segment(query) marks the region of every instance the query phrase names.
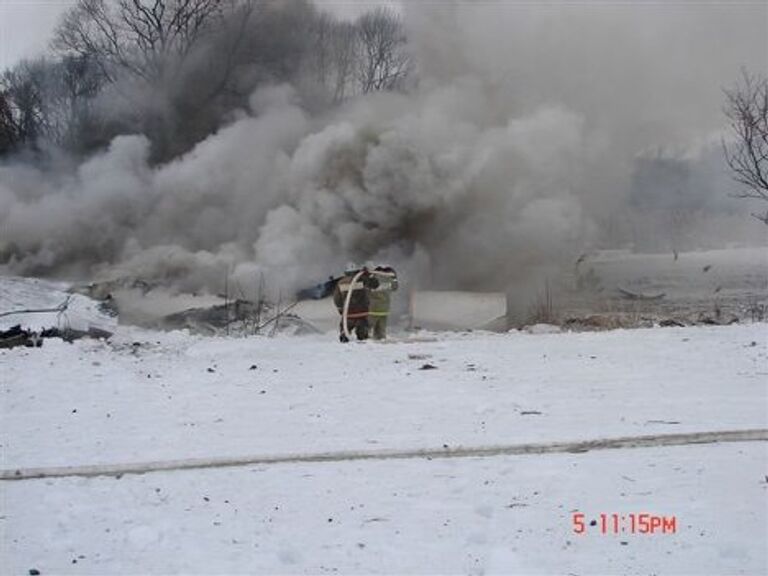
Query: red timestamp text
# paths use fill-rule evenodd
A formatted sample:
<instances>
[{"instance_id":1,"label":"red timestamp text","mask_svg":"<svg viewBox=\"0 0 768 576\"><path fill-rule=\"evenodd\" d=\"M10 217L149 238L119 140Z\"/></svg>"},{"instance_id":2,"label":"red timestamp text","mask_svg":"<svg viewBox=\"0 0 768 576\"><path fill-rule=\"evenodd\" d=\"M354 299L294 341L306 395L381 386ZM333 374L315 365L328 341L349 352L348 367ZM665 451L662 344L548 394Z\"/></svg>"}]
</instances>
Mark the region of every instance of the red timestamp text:
<instances>
[{"instance_id":1,"label":"red timestamp text","mask_svg":"<svg viewBox=\"0 0 768 576\"><path fill-rule=\"evenodd\" d=\"M596 533L604 535L611 534L675 534L677 530L677 516L668 516L645 513L612 514L602 513L591 519L586 519L585 513L577 512L572 514L572 522L573 532L581 535L589 533Z\"/></svg>"}]
</instances>

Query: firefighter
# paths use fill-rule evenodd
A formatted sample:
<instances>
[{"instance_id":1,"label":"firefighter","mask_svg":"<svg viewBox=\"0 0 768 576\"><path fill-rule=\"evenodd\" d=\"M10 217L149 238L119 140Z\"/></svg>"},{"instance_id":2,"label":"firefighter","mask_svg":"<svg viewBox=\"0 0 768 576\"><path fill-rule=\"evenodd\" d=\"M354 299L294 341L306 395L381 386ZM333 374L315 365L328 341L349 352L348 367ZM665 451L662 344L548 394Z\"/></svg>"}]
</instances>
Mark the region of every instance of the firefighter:
<instances>
[{"instance_id":1,"label":"firefighter","mask_svg":"<svg viewBox=\"0 0 768 576\"><path fill-rule=\"evenodd\" d=\"M372 276L378 280L378 286L369 290L369 309L368 324L375 340L381 340L386 338L387 322L390 309L391 299L391 292L398 290L398 280L396 272L392 267L384 265L378 265L372 272Z\"/></svg>"},{"instance_id":2,"label":"firefighter","mask_svg":"<svg viewBox=\"0 0 768 576\"><path fill-rule=\"evenodd\" d=\"M333 295L334 303L342 317L340 323L340 334L339 338L341 342L347 342L348 338L344 330L344 308L347 295L351 290L349 306L347 313L347 326L350 332L354 332L358 340L364 340L368 338L369 332L368 320L369 308L369 290L374 289L378 286L378 280L364 267L354 284L352 282L361 270L356 264L350 263L346 268L344 275L337 281Z\"/></svg>"}]
</instances>

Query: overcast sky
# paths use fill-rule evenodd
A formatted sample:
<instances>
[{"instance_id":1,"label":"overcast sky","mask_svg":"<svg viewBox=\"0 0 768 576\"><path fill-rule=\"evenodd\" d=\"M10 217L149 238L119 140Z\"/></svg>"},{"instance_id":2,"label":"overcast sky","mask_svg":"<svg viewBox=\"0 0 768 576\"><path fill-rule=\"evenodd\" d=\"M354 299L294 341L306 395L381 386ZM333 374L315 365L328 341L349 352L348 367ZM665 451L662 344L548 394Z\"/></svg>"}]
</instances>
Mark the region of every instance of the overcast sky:
<instances>
[{"instance_id":1,"label":"overcast sky","mask_svg":"<svg viewBox=\"0 0 768 576\"><path fill-rule=\"evenodd\" d=\"M12 65L20 59L39 55L45 50L50 40L52 32L61 14L69 7L74 4L76 0L0 0L0 70ZM397 6L397 0L314 0L318 4L327 8L342 17L353 19L371 7L382 4Z\"/></svg>"},{"instance_id":2,"label":"overcast sky","mask_svg":"<svg viewBox=\"0 0 768 576\"><path fill-rule=\"evenodd\" d=\"M73 4L74 0L0 0L0 69L4 69L22 58L34 56L44 51L50 40L52 31L59 17L67 8Z\"/></svg>"}]
</instances>

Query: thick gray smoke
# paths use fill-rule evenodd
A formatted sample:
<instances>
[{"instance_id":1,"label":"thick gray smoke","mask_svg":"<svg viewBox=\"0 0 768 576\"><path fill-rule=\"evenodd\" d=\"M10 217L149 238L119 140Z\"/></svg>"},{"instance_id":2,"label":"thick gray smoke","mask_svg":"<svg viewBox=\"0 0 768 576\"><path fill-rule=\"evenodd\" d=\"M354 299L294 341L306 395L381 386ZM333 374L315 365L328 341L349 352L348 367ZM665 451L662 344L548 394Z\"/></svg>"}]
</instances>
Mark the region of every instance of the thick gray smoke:
<instances>
[{"instance_id":1,"label":"thick gray smoke","mask_svg":"<svg viewBox=\"0 0 768 576\"><path fill-rule=\"evenodd\" d=\"M590 246L628 240L620 234L611 239L612 222L632 217L637 161L660 147L699 151L723 130L721 88L737 78L740 66L766 71L766 4L630 4L414 3L403 7L420 83L407 94L380 93L354 99L332 112L313 117L303 90L285 84L255 91L249 108L183 156L162 166L149 166L149 142L141 135L120 136L103 152L72 170L64 160L60 170L44 170L17 163L0 166L0 254L10 272L165 280L185 289L219 290L225 273L247 282L263 271L274 286L290 289L326 278L349 260L387 261L404 268L424 286L498 288L540 269L555 268ZM699 154L696 161L719 162L717 154ZM752 225L744 208L744 227Z\"/></svg>"}]
</instances>

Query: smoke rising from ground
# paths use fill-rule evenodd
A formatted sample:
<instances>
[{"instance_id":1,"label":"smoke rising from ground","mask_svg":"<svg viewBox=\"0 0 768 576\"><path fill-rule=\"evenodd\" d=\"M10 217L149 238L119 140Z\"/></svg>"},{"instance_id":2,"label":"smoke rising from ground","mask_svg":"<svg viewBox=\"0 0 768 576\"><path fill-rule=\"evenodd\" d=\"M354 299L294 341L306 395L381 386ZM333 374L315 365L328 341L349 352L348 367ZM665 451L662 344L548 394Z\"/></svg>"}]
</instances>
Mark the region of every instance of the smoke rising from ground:
<instances>
[{"instance_id":1,"label":"smoke rising from ground","mask_svg":"<svg viewBox=\"0 0 768 576\"><path fill-rule=\"evenodd\" d=\"M338 272L346 261L389 261L426 286L496 289L572 261L582 250L635 240L623 225L637 210L637 161L666 146L685 151L679 160L692 168L683 196L701 194L701 175L720 160L709 145L723 127L721 87L734 81L741 65L758 71L768 69L765 26L768 8L758 3L708 4L623 4L414 3L404 5L404 16L420 82L405 94L386 92L359 97L319 114L303 85L274 84L254 91L248 107L184 155L162 165L150 165L150 142L142 135L120 135L102 152L74 168L65 158L44 169L15 161L0 166L0 255L11 273L107 278L125 276L165 281L187 290L221 290L224 274L251 285L262 271L275 287L291 290ZM716 216L728 212L719 201L713 203ZM757 227L743 208L744 227ZM709 196L726 197L727 190L708 190ZM662 172L657 189L667 185Z\"/></svg>"}]
</instances>

